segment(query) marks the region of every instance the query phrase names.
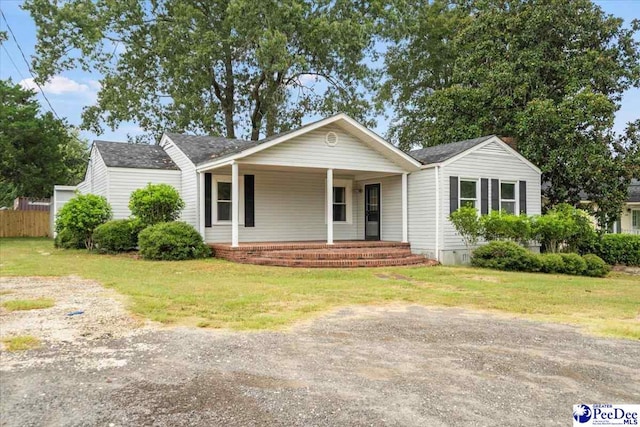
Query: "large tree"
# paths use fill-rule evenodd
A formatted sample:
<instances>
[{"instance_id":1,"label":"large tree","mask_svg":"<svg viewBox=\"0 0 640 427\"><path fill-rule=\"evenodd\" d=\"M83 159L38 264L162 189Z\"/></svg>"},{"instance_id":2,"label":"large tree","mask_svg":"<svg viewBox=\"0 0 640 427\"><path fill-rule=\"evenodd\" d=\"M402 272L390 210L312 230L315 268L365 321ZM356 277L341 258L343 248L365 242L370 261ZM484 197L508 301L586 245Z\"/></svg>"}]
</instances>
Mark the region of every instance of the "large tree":
<instances>
[{"instance_id":1,"label":"large tree","mask_svg":"<svg viewBox=\"0 0 640 427\"><path fill-rule=\"evenodd\" d=\"M56 118L50 112L42 113L34 92L26 90L10 81L0 80L0 169L0 206L10 206L15 196L50 197L54 184L75 185L82 179L88 158L88 149L86 141L82 141L75 130L70 129L66 123Z\"/></svg>"},{"instance_id":2,"label":"large tree","mask_svg":"<svg viewBox=\"0 0 640 427\"><path fill-rule=\"evenodd\" d=\"M579 203L581 195L598 202L602 224L609 222L619 211L637 155L637 139L632 138L633 127L622 137L612 133L613 120L623 93L627 88L640 86L640 48L636 37L640 24L636 19L625 29L622 19L607 15L589 0L481 0L436 0L432 2L402 1L401 20L405 23L390 33L393 43L386 59L389 78L381 95L393 104L397 116L389 135L404 148L419 145L434 145L489 134L515 137L519 150L542 169L544 181L551 183L543 192L551 206L561 202Z\"/></svg>"},{"instance_id":3,"label":"large tree","mask_svg":"<svg viewBox=\"0 0 640 427\"><path fill-rule=\"evenodd\" d=\"M364 60L373 54L375 29L385 8L381 1L355 2L348 0L210 0L99 0L95 1L73 0L57 3L46 0L27 0L24 7L31 12L38 29L35 66L39 79L43 81L62 71L78 67L99 72L103 76L97 104L84 110L83 125L99 133L103 124L113 127L124 121L134 121L155 137L165 129L234 137L247 136L254 140L298 125L305 115L347 112L363 120L370 119L374 112L367 95L378 80L375 72Z\"/></svg>"}]
</instances>

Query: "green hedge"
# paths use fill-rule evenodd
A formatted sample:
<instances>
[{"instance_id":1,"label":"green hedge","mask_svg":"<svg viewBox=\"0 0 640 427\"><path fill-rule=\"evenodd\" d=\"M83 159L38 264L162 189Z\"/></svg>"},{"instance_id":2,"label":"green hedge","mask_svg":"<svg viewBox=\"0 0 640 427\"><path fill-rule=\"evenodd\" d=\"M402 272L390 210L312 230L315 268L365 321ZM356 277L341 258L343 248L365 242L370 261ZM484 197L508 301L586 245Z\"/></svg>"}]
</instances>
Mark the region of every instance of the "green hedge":
<instances>
[{"instance_id":1,"label":"green hedge","mask_svg":"<svg viewBox=\"0 0 640 427\"><path fill-rule=\"evenodd\" d=\"M640 266L640 235L622 234L605 234L595 239L587 246L581 248L584 253L594 253L603 259L606 263L611 265L620 264L631 266Z\"/></svg>"},{"instance_id":2,"label":"green hedge","mask_svg":"<svg viewBox=\"0 0 640 427\"><path fill-rule=\"evenodd\" d=\"M471 264L478 267L491 268L510 271L521 271L536 272L541 270L542 264L536 255L523 247L511 241L493 241L475 250L472 255Z\"/></svg>"},{"instance_id":3,"label":"green hedge","mask_svg":"<svg viewBox=\"0 0 640 427\"><path fill-rule=\"evenodd\" d=\"M139 235L138 242L141 256L146 259L157 260L182 260L200 258L206 257L210 255L210 248L204 243L200 234L190 225L183 222L165 222L146 227Z\"/></svg>"},{"instance_id":4,"label":"green hedge","mask_svg":"<svg viewBox=\"0 0 640 427\"><path fill-rule=\"evenodd\" d=\"M68 229L64 228L58 231L54 240L54 247L62 249L83 249L86 247L83 239L79 237Z\"/></svg>"},{"instance_id":5,"label":"green hedge","mask_svg":"<svg viewBox=\"0 0 640 427\"><path fill-rule=\"evenodd\" d=\"M587 254L582 257L586 263L586 268L583 274L588 276L597 277L604 277L611 271L611 267L601 258L596 255L592 254Z\"/></svg>"},{"instance_id":6,"label":"green hedge","mask_svg":"<svg viewBox=\"0 0 640 427\"><path fill-rule=\"evenodd\" d=\"M604 277L611 270L606 262L593 253L584 256L574 253L550 254L535 254L514 242L504 241L493 241L475 250L472 255L471 264L478 267L490 268L509 271L556 273L575 275L583 275L595 277Z\"/></svg>"},{"instance_id":7,"label":"green hedge","mask_svg":"<svg viewBox=\"0 0 640 427\"><path fill-rule=\"evenodd\" d=\"M141 230L140 221L133 219L121 219L110 221L97 227L94 232L93 237L95 247L102 253L116 253L130 251L136 249L138 242L138 235Z\"/></svg>"}]
</instances>

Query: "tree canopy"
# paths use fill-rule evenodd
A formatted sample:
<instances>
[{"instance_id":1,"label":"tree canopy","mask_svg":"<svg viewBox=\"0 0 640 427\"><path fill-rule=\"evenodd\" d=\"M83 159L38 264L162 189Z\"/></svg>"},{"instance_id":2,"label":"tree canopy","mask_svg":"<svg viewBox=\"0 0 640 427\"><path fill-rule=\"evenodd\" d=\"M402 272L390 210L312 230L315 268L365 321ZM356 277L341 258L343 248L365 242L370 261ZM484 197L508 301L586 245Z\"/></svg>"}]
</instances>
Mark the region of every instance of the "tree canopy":
<instances>
[{"instance_id":1,"label":"tree canopy","mask_svg":"<svg viewBox=\"0 0 640 427\"><path fill-rule=\"evenodd\" d=\"M346 112L366 122L375 113L368 96L377 82L376 73L364 60L374 55L374 41L377 18L385 9L376 2L355 2L347 0L270 0L264 1L242 0L129 0L88 2L84 0L72 0L56 3L45 0L27 0L24 6L32 15L38 27L35 66L39 78L43 81L64 70L79 67L100 72L103 76L97 104L83 110L83 125L99 133L103 123L113 128L123 121L134 120L146 131L157 136L164 130L185 131L230 137L244 136L255 139L297 126L305 115Z\"/></svg>"},{"instance_id":2,"label":"tree canopy","mask_svg":"<svg viewBox=\"0 0 640 427\"><path fill-rule=\"evenodd\" d=\"M78 138L77 132L69 129L66 123L56 118L50 112L42 113L33 91L26 90L10 81L0 80L0 153L0 206L10 206L16 196L47 197L51 195L54 184L73 185L82 180L88 157L87 143Z\"/></svg>"},{"instance_id":3,"label":"tree canopy","mask_svg":"<svg viewBox=\"0 0 640 427\"><path fill-rule=\"evenodd\" d=\"M401 23L389 33L392 45L386 57L387 80L380 95L394 106L396 118L389 136L405 149L415 145L435 145L490 134L515 137L519 151L543 170L544 195L550 206L563 202L578 204L582 196L597 202L602 226L617 215L626 194L629 179L637 162L637 127L631 125L626 135L615 136L612 130L613 122L623 92L629 87L640 87L640 44L637 39L640 22L635 20L625 29L622 19L608 15L589 0L543 0L531 1L477 0L436 0L432 2L405 0L399 14Z\"/></svg>"}]
</instances>

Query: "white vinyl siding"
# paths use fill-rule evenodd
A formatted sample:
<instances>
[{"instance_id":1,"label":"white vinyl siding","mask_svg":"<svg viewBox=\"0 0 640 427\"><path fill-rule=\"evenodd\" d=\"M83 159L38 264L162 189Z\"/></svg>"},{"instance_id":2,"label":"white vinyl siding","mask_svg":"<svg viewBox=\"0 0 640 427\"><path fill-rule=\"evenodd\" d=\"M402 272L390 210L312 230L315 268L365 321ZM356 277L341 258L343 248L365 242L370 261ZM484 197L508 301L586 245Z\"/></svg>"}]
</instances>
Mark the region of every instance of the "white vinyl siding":
<instances>
[{"instance_id":1,"label":"white vinyl siding","mask_svg":"<svg viewBox=\"0 0 640 427\"><path fill-rule=\"evenodd\" d=\"M240 160L245 163L265 165L276 165L290 167L303 167L327 169L341 169L357 171L374 171L396 173L404 172L403 168L360 140L336 126L326 126L290 140ZM327 145L325 139L328 132L335 132L338 136L338 143L334 146Z\"/></svg>"},{"instance_id":2,"label":"white vinyl siding","mask_svg":"<svg viewBox=\"0 0 640 427\"><path fill-rule=\"evenodd\" d=\"M178 189L185 203L185 207L182 212L180 219L198 228L198 200L197 196L198 190L198 177L193 164L172 142L168 141L163 144L164 149L180 170L180 183Z\"/></svg>"},{"instance_id":3,"label":"white vinyl siding","mask_svg":"<svg viewBox=\"0 0 640 427\"><path fill-rule=\"evenodd\" d=\"M94 145L91 151L86 173L84 181L77 186L78 191L83 194L94 194L106 197L108 197L108 189L109 191L107 172L107 168L99 152Z\"/></svg>"},{"instance_id":4,"label":"white vinyl siding","mask_svg":"<svg viewBox=\"0 0 640 427\"><path fill-rule=\"evenodd\" d=\"M440 204L441 226L441 250L456 250L465 248L463 241L457 234L448 219L449 213L450 175L465 179L473 178L478 180L478 201L480 196L480 178L495 179L508 182L526 181L527 191L527 215L541 214L540 174L526 163L505 149L499 143L493 142L452 162L442 167L441 184L442 188ZM489 180L489 206L491 206L491 186Z\"/></svg>"},{"instance_id":5,"label":"white vinyl siding","mask_svg":"<svg viewBox=\"0 0 640 427\"><path fill-rule=\"evenodd\" d=\"M431 168L415 172L410 174L408 178L408 202L409 208L408 212L409 240L413 252L418 253L422 253L435 258L436 235L436 168Z\"/></svg>"},{"instance_id":6,"label":"white vinyl siding","mask_svg":"<svg viewBox=\"0 0 640 427\"><path fill-rule=\"evenodd\" d=\"M108 200L111 205L114 219L127 218L131 214L128 206L131 193L137 189L145 187L148 183L157 184L162 183L171 185L179 191L180 185L180 171L174 170L150 169L120 168L108 168L109 191Z\"/></svg>"}]
</instances>

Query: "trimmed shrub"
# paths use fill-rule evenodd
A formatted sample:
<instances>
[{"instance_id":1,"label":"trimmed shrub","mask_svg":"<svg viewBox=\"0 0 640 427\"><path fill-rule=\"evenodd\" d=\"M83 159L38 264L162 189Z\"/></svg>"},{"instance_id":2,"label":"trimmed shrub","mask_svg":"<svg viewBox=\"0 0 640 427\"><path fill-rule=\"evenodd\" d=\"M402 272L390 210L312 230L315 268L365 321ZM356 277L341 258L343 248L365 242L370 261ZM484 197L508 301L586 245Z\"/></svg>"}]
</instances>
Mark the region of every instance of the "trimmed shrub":
<instances>
[{"instance_id":1,"label":"trimmed shrub","mask_svg":"<svg viewBox=\"0 0 640 427\"><path fill-rule=\"evenodd\" d=\"M470 251L471 246L475 245L482 232L481 223L478 217L478 214L475 208L468 206L463 206L450 214L449 219L458 234L461 236L468 251Z\"/></svg>"},{"instance_id":2,"label":"trimmed shrub","mask_svg":"<svg viewBox=\"0 0 640 427\"><path fill-rule=\"evenodd\" d=\"M210 249L203 241L201 235L190 225L183 222L165 222L149 226L140 232L138 241L140 253L143 258L153 260L182 260L200 258L206 257L210 255Z\"/></svg>"},{"instance_id":3,"label":"trimmed shrub","mask_svg":"<svg viewBox=\"0 0 640 427\"><path fill-rule=\"evenodd\" d=\"M561 256L563 260L564 264L564 273L572 275L582 275L586 271L587 265L586 261L579 255L575 253L562 253Z\"/></svg>"},{"instance_id":4,"label":"trimmed shrub","mask_svg":"<svg viewBox=\"0 0 640 427\"><path fill-rule=\"evenodd\" d=\"M70 231L67 229L63 229L58 231L54 240L54 247L62 249L84 249L85 245L84 241L76 236Z\"/></svg>"},{"instance_id":5,"label":"trimmed shrub","mask_svg":"<svg viewBox=\"0 0 640 427\"><path fill-rule=\"evenodd\" d=\"M592 245L592 252L602 258L606 263L611 265L620 264L631 266L640 266L640 235L622 234L605 234Z\"/></svg>"},{"instance_id":6,"label":"trimmed shrub","mask_svg":"<svg viewBox=\"0 0 640 427\"><path fill-rule=\"evenodd\" d=\"M110 221L97 227L93 234L94 244L99 251L105 253L116 253L134 250L137 246L138 238L138 234L141 230L139 221L132 219L121 219Z\"/></svg>"},{"instance_id":7,"label":"trimmed shrub","mask_svg":"<svg viewBox=\"0 0 640 427\"><path fill-rule=\"evenodd\" d=\"M582 257L586 264L586 268L583 275L594 277L604 277L610 272L611 268L607 263L595 254L587 254Z\"/></svg>"},{"instance_id":8,"label":"trimmed shrub","mask_svg":"<svg viewBox=\"0 0 640 427\"><path fill-rule=\"evenodd\" d=\"M564 273L565 269L564 259L558 254L549 253L547 254L541 254L539 257L542 264L542 271L546 273Z\"/></svg>"},{"instance_id":9,"label":"trimmed shrub","mask_svg":"<svg viewBox=\"0 0 640 427\"><path fill-rule=\"evenodd\" d=\"M475 250L471 258L471 264L478 267L491 268L510 271L522 271L533 272L540 271L542 264L538 257L534 254L516 243L508 241L494 241Z\"/></svg>"},{"instance_id":10,"label":"trimmed shrub","mask_svg":"<svg viewBox=\"0 0 640 427\"><path fill-rule=\"evenodd\" d=\"M68 234L63 237L76 241L82 241L85 247L90 250L93 248L93 231L100 225L108 221L111 217L111 207L104 197L91 194L78 194L64 205L57 215L56 222L56 232L61 233L64 229Z\"/></svg>"},{"instance_id":11,"label":"trimmed shrub","mask_svg":"<svg viewBox=\"0 0 640 427\"><path fill-rule=\"evenodd\" d=\"M130 197L129 207L133 216L137 218L143 225L147 226L164 222L170 222L177 219L185 205L177 190L169 184L149 184L145 187L134 191Z\"/></svg>"},{"instance_id":12,"label":"trimmed shrub","mask_svg":"<svg viewBox=\"0 0 640 427\"><path fill-rule=\"evenodd\" d=\"M510 240L524 243L531 240L531 225L530 218L525 215L517 215L496 211L492 211L490 214L482 216L480 221L482 226L482 236L486 241L499 240Z\"/></svg>"},{"instance_id":13,"label":"trimmed shrub","mask_svg":"<svg viewBox=\"0 0 640 427\"><path fill-rule=\"evenodd\" d=\"M541 243L546 251L554 253L558 252L562 250L567 252L574 251L585 242L591 240L595 235L595 231L587 213L581 210L567 204L559 204L544 215L535 218L532 225L532 237Z\"/></svg>"}]
</instances>

